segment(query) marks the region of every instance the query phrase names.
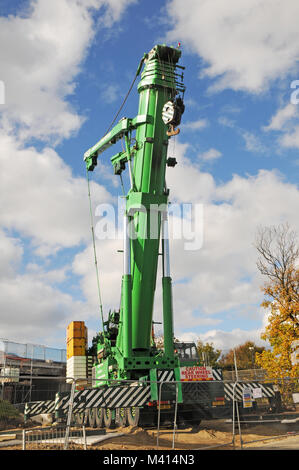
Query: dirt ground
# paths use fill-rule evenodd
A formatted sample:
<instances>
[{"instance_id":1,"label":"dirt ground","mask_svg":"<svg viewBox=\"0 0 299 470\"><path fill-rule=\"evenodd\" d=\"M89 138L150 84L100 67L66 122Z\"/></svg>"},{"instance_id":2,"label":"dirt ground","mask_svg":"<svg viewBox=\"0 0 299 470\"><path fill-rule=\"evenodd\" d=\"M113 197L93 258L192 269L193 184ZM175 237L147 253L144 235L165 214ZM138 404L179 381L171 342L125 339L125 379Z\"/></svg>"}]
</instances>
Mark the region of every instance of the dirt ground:
<instances>
[{"instance_id":1,"label":"dirt ground","mask_svg":"<svg viewBox=\"0 0 299 470\"><path fill-rule=\"evenodd\" d=\"M107 431L107 436L110 433L124 433L120 436L114 436L95 445L88 446L88 450L168 450L172 449L179 450L195 450L208 449L229 450L241 448L238 428L236 427L235 431L234 448L233 441L233 432L232 423L217 421L203 421L198 430L195 431L191 428L176 430L173 448L173 429L161 429L159 432L159 447L157 447L157 437L158 431L155 429L144 429L137 427L133 427L119 428ZM265 443L274 442L278 442L277 435L283 440L288 436L298 434L298 430L287 428L281 426L260 424L256 425L252 424L246 426L241 430L243 449L259 447ZM57 445L51 446L39 443L33 447L28 445L27 450L58 450ZM0 450L15 450L20 447L7 445ZM83 448L71 443L70 450ZM7 432L12 433L12 428Z\"/></svg>"},{"instance_id":2,"label":"dirt ground","mask_svg":"<svg viewBox=\"0 0 299 470\"><path fill-rule=\"evenodd\" d=\"M213 421L213 423L203 422L200 426L199 430L195 432L190 428L182 430L176 430L175 437L173 435L173 429L159 430L159 447L157 447L157 430L148 430L130 427L123 429L119 429L120 433L124 431L125 435L108 440L93 447L94 449L111 450L155 450L159 448L161 450L171 449L180 450L196 450L212 448L222 450L231 450L235 448L241 448L238 429L235 430L235 437L233 445L233 439L232 424L217 422ZM243 448L259 446L264 442L271 442L279 436L285 436L286 431L283 429L276 429L272 426L258 425L241 430ZM258 441L260 442L247 444L251 441ZM174 438L174 447L172 447L173 443L173 436Z\"/></svg>"}]
</instances>

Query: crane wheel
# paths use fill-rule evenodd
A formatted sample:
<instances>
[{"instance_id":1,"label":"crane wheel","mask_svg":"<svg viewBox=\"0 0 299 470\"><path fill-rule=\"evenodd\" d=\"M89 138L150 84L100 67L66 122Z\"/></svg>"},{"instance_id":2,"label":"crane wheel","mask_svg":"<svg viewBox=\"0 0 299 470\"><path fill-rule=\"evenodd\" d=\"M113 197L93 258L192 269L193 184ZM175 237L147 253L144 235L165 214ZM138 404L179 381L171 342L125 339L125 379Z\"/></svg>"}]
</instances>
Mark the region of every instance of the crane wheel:
<instances>
[{"instance_id":1,"label":"crane wheel","mask_svg":"<svg viewBox=\"0 0 299 470\"><path fill-rule=\"evenodd\" d=\"M110 428L112 427L112 410L108 408L106 410L104 407L103 411L103 415L104 423L105 427L109 429Z\"/></svg>"},{"instance_id":2,"label":"crane wheel","mask_svg":"<svg viewBox=\"0 0 299 470\"><path fill-rule=\"evenodd\" d=\"M84 420L85 416L85 412L83 411L84 412L79 412L75 414L75 420L77 425L82 426L84 424L85 418Z\"/></svg>"},{"instance_id":3,"label":"crane wheel","mask_svg":"<svg viewBox=\"0 0 299 470\"><path fill-rule=\"evenodd\" d=\"M99 407L100 408L96 408L95 411L96 427L98 428L102 428L103 426L103 421L104 409Z\"/></svg>"},{"instance_id":4,"label":"crane wheel","mask_svg":"<svg viewBox=\"0 0 299 470\"><path fill-rule=\"evenodd\" d=\"M98 411L94 408L90 408L88 412L88 417L89 425L91 428L95 428L96 426L96 411Z\"/></svg>"},{"instance_id":5,"label":"crane wheel","mask_svg":"<svg viewBox=\"0 0 299 470\"><path fill-rule=\"evenodd\" d=\"M118 425L122 427L126 427L127 425L127 416L126 409L124 408L118 408L116 411L117 421Z\"/></svg>"},{"instance_id":6,"label":"crane wheel","mask_svg":"<svg viewBox=\"0 0 299 470\"><path fill-rule=\"evenodd\" d=\"M140 409L137 407L130 407L132 408L127 408L127 420L129 425L132 426L138 426L140 414Z\"/></svg>"}]
</instances>

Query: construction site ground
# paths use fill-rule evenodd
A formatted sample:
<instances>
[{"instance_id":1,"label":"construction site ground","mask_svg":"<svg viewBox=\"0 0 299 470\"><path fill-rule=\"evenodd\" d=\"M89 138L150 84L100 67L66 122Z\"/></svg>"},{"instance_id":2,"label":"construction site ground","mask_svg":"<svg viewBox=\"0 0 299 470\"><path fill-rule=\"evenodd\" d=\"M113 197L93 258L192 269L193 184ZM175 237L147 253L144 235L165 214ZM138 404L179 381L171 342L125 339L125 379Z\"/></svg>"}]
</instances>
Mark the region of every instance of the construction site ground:
<instances>
[{"instance_id":1,"label":"construction site ground","mask_svg":"<svg viewBox=\"0 0 299 470\"><path fill-rule=\"evenodd\" d=\"M159 430L159 442L157 447L157 429L144 429L137 427L116 428L106 431L106 435L101 436L93 435L92 429L88 429L87 450L120 451L133 451L140 450L149 451L158 450L162 451L176 450L180 451L213 450L286 450L294 449L299 451L299 423L293 424L250 424L242 425L241 433L242 439L242 447L238 427L236 422L235 434L233 444L233 432L232 423L220 420L215 421L202 421L198 429L189 428L176 430L173 448L173 440L174 436L172 427ZM0 450L20 450L22 447L20 439L20 429L7 429L0 439ZM39 442L38 444L28 444L26 450L57 450L59 445ZM80 450L83 446L70 441L70 450Z\"/></svg>"}]
</instances>

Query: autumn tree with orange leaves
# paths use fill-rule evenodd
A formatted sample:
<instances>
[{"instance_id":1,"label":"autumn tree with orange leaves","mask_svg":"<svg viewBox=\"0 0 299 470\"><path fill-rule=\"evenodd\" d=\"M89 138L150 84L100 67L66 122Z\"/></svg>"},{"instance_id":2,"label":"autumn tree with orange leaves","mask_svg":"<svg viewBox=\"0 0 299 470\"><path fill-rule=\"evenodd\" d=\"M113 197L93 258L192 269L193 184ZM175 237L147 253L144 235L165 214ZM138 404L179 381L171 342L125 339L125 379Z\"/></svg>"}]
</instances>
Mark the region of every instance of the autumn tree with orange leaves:
<instances>
[{"instance_id":1,"label":"autumn tree with orange leaves","mask_svg":"<svg viewBox=\"0 0 299 470\"><path fill-rule=\"evenodd\" d=\"M266 276L267 280L262 289L265 295L262 306L269 311L268 323L261 337L264 340L269 342L271 348L256 354L256 363L266 371L269 378L282 381L286 378L299 378L299 363L294 362L294 357L299 357L299 347L295 345L299 338L299 271L298 267L299 257L299 249L295 232L291 230L287 223L274 227L259 228L256 239L256 245L259 255L257 266L262 275Z\"/></svg>"}]
</instances>

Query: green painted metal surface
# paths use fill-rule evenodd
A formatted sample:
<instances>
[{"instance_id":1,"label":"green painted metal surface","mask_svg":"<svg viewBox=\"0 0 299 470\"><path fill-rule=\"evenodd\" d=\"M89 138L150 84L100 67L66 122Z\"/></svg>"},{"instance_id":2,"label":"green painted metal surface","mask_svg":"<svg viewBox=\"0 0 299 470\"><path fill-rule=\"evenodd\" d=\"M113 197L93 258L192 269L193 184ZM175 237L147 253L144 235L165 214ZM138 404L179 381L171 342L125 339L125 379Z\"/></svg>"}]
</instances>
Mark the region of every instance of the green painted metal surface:
<instances>
[{"instance_id":1,"label":"green painted metal surface","mask_svg":"<svg viewBox=\"0 0 299 470\"><path fill-rule=\"evenodd\" d=\"M114 344L110 343L109 353L114 356L118 368L104 368L110 377L129 378L141 376L147 370L162 368L173 368L178 365L173 346L173 316L171 279L168 275L162 279L163 297L164 353L153 352L151 338L154 299L157 277L157 271L161 231L161 214L167 210L168 196L169 191L166 187L165 177L167 164L167 151L169 138L175 134L174 129L179 123L183 109L176 107L178 94L185 92L178 64L181 54L180 49L157 44L141 61L137 73L141 72L141 78L138 85L139 99L138 115L133 119L124 118L117 123L114 128L84 154L87 170L92 171L97 164L98 157L106 150L122 138L126 148L115 154L111 159L115 174L119 175L127 167L130 173L131 187L126 197L126 213L129 221L134 230L134 236L130 243L130 272L124 273L122 280L121 303L117 337ZM168 123L162 117L164 105L171 102L177 116ZM109 344L109 331L106 335Z\"/></svg>"},{"instance_id":2,"label":"green painted metal surface","mask_svg":"<svg viewBox=\"0 0 299 470\"><path fill-rule=\"evenodd\" d=\"M157 45L150 54L144 68L138 88L140 95L138 115L152 116L152 122L138 127L136 133L136 144L141 147L136 153L134 160L134 182L137 192L146 195L148 201L146 205L147 212L136 212L134 216L134 224L137 237L132 243L132 348L136 351L149 351L153 309L154 295L156 283L157 268L160 239L160 219L154 237L149 236L151 228L148 204L167 204L167 197L165 193L165 176L168 142L167 127L162 120L162 111L164 104L176 96L175 75L175 66L181 54L179 50L169 48ZM130 211L132 200L129 195L127 203L127 210Z\"/></svg>"}]
</instances>

